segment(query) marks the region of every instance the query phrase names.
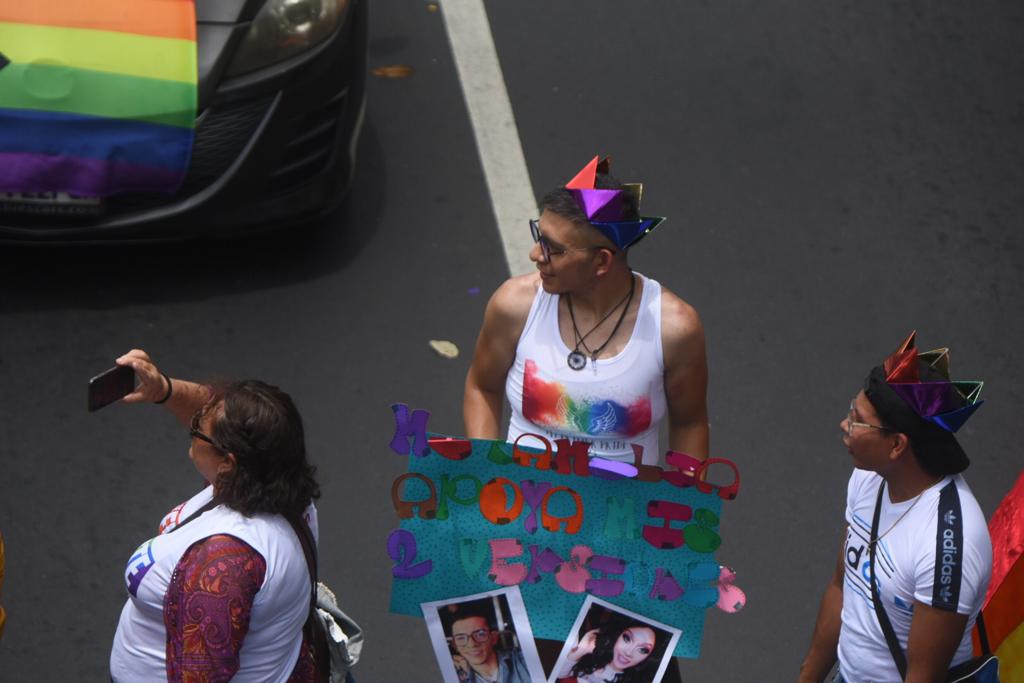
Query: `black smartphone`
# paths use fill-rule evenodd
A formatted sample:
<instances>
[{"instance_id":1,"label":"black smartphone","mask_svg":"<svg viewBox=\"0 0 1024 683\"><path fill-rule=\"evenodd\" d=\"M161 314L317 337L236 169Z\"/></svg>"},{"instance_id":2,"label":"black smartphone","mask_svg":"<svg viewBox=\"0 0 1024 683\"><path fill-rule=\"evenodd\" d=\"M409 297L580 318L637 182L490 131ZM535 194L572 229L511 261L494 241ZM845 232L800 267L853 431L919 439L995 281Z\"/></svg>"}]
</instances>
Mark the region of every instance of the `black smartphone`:
<instances>
[{"instance_id":1,"label":"black smartphone","mask_svg":"<svg viewBox=\"0 0 1024 683\"><path fill-rule=\"evenodd\" d=\"M135 372L130 366L116 366L90 379L88 387L88 411L92 412L117 401L135 390Z\"/></svg>"}]
</instances>

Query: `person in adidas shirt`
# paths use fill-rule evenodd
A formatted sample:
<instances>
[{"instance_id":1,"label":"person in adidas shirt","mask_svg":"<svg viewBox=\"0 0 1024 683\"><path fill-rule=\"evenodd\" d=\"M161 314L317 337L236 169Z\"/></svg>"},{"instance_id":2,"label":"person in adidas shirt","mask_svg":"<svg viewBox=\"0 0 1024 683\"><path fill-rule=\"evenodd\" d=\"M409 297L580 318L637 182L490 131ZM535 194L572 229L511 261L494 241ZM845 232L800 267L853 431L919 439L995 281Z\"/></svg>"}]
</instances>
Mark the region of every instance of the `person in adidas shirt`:
<instances>
[{"instance_id":1,"label":"person in adidas shirt","mask_svg":"<svg viewBox=\"0 0 1024 683\"><path fill-rule=\"evenodd\" d=\"M855 469L848 483L846 513L847 526L831 583L825 589L809 649L800 670L799 683L821 683L839 658L839 672L833 680L847 683L945 682L949 668L972 658L971 632L984 600L992 571L992 548L984 516L962 473L970 463L953 434L979 406L980 382L953 382L949 380L948 348L917 354L913 332L900 349L869 374L863 390L856 394L839 426ZM896 642L890 647L876 607L883 609Z\"/></svg>"}]
</instances>

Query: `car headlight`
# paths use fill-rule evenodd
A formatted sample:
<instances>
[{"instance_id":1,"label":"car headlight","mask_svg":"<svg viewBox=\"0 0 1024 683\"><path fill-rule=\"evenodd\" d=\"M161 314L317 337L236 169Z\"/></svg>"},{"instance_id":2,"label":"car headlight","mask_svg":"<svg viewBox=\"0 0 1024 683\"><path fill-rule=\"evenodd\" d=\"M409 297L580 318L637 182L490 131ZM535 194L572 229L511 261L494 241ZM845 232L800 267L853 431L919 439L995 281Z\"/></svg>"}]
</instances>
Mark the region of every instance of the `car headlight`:
<instances>
[{"instance_id":1,"label":"car headlight","mask_svg":"<svg viewBox=\"0 0 1024 683\"><path fill-rule=\"evenodd\" d=\"M227 71L227 76L237 76L286 59L307 50L330 36L340 23L349 0L268 0L252 21L249 29Z\"/></svg>"}]
</instances>

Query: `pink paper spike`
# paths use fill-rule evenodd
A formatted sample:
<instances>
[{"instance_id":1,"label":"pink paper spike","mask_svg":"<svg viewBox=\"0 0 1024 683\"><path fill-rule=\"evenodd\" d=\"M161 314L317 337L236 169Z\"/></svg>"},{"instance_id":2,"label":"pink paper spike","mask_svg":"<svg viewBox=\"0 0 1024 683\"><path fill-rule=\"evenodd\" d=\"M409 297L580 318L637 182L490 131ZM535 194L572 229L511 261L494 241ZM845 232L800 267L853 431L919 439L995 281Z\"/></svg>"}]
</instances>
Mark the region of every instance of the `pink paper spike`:
<instances>
[{"instance_id":1,"label":"pink paper spike","mask_svg":"<svg viewBox=\"0 0 1024 683\"><path fill-rule=\"evenodd\" d=\"M565 185L566 189L593 189L595 185L595 180L599 161L599 157L595 156L585 167L578 172L576 176Z\"/></svg>"}]
</instances>

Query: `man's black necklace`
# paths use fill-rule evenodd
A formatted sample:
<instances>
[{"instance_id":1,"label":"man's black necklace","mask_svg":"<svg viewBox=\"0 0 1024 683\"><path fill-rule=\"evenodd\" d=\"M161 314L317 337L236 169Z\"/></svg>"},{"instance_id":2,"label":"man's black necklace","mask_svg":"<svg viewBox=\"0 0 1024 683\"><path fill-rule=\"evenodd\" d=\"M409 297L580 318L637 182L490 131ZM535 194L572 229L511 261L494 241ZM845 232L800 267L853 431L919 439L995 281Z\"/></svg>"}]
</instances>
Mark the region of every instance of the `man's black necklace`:
<instances>
[{"instance_id":1,"label":"man's black necklace","mask_svg":"<svg viewBox=\"0 0 1024 683\"><path fill-rule=\"evenodd\" d=\"M631 272L631 282L628 294L613 307L585 334L580 333L575 320L573 307L570 294L566 294L566 299L576 341L574 349L567 355L567 363L570 368L576 371L582 370L586 363L586 356L579 350L581 345L590 356L593 367L596 373L596 363L598 355L606 348L619 329L625 317L634 294L635 284L635 277ZM585 344L585 339L599 327L619 306L623 306L622 311L610 335L602 345L592 350Z\"/></svg>"}]
</instances>

